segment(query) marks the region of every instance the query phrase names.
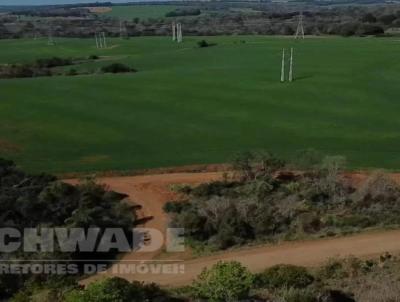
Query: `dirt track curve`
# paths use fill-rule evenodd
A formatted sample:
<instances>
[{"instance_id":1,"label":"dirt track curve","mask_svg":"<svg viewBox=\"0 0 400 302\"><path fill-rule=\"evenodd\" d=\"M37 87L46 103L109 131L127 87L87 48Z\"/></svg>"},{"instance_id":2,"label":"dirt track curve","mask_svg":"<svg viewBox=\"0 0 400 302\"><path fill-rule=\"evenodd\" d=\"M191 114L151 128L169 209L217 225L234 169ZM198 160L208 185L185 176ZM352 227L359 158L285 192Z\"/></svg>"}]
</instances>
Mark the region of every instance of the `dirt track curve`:
<instances>
[{"instance_id":1,"label":"dirt track curve","mask_svg":"<svg viewBox=\"0 0 400 302\"><path fill-rule=\"evenodd\" d=\"M107 276L118 276L131 281L135 280L158 283L165 286L176 286L187 285L201 272L204 267L209 267L221 260L228 261L235 260L240 262L252 271L256 272L273 265L282 263L311 266L320 264L332 257L353 255L359 257L370 257L377 256L385 252L400 253L400 230L384 231L361 234L338 238L322 239L309 241L287 242L272 246L261 246L226 252L206 257L184 260L188 258L187 254L178 254L167 257L160 251L146 254L128 253L123 256L119 264L141 261L145 263L161 263L159 259L167 259L166 263L175 263L184 264L184 272L178 274L138 273L124 274L113 271L119 263L117 263L104 273L96 275L83 281L84 284ZM97 182L107 184L110 189L128 194L131 200L144 206L140 216L146 217L150 216L154 218L146 222L145 227L160 229L164 234L168 220L162 209L165 202L173 199L177 196L170 189L171 184L196 184L213 181L221 178L223 173L215 172L205 172L203 173L179 173L124 177L111 177L99 178ZM77 182L72 180L71 183Z\"/></svg>"}]
</instances>

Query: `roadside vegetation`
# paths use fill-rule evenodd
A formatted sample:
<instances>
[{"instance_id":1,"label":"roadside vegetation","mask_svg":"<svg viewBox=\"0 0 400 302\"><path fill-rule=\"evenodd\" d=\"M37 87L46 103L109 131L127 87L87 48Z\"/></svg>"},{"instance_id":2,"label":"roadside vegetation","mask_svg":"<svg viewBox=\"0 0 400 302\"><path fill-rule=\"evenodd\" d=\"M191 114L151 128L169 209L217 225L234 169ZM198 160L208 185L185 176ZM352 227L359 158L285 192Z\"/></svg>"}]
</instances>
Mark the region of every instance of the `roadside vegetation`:
<instances>
[{"instance_id":1,"label":"roadside vegetation","mask_svg":"<svg viewBox=\"0 0 400 302\"><path fill-rule=\"evenodd\" d=\"M53 176L44 174L32 175L24 172L17 168L13 162L0 159L0 224L2 228L13 228L19 230L22 235L25 228L65 228L69 230L76 228L100 228L100 237L105 227L112 228L121 228L129 239L137 220L134 208L123 201L126 195L113 192L89 179L75 186L59 181ZM79 276L80 263L73 260L90 259L94 261L98 259L114 259L116 255L115 250L108 252L83 252L79 251L69 252L62 252L57 245L54 252L23 252L19 249L13 252L0 254L0 261L15 261L15 263L23 263L28 260L46 259L55 263L59 260L63 260L62 264L76 264L78 268L77 276ZM47 283L56 285L60 283L71 285L70 279L62 275L55 276L43 274L12 274L0 273L0 300L7 299L26 285L32 283ZM71 261L64 263L66 259Z\"/></svg>"},{"instance_id":2,"label":"roadside vegetation","mask_svg":"<svg viewBox=\"0 0 400 302\"><path fill-rule=\"evenodd\" d=\"M196 187L182 187L179 191L187 195L187 200L167 203L164 210L170 214L171 226L183 227L193 246L199 249L217 250L239 245L318 237L326 237L347 234L371 228L394 227L400 225L400 186L383 172L373 172L363 183L355 185L350 177L345 177L345 158L338 156L321 156L318 152L310 150L298 155L296 162L286 162L266 152L240 154L232 165L236 170L236 174L224 180L200 185Z\"/></svg>"},{"instance_id":3,"label":"roadside vegetation","mask_svg":"<svg viewBox=\"0 0 400 302\"><path fill-rule=\"evenodd\" d=\"M383 254L377 259L370 259L364 260L353 257L331 259L321 266L311 269L299 266L281 264L269 268L259 273L253 274L238 262L219 262L212 267L203 271L191 285L185 287L172 289L163 289L154 284L144 284L137 282L131 282L118 278L110 278L92 283L85 288L79 286L69 279L62 282L30 283L10 300L14 302L23 302L27 301L48 302L138 302L146 301L153 302L193 302L197 301L224 302L256 301L262 302L399 302L400 290L398 279L400 271L400 263L399 258L389 254Z\"/></svg>"}]
</instances>

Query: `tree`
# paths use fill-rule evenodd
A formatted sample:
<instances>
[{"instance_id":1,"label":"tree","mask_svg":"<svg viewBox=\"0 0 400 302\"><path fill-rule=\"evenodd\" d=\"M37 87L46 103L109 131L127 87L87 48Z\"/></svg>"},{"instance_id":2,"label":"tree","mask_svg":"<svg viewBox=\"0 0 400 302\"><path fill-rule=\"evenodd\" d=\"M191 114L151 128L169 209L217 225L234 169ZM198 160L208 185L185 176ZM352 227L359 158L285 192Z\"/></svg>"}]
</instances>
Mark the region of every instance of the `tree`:
<instances>
[{"instance_id":1,"label":"tree","mask_svg":"<svg viewBox=\"0 0 400 302\"><path fill-rule=\"evenodd\" d=\"M313 275L309 274L306 268L298 266L292 265L285 265L276 265L272 267L267 269L263 272L257 275L256 280L257 285L261 287L266 287L271 289L282 288L303 288L311 284L314 280Z\"/></svg>"},{"instance_id":2,"label":"tree","mask_svg":"<svg viewBox=\"0 0 400 302\"><path fill-rule=\"evenodd\" d=\"M125 65L120 63L112 63L112 64L102 67L101 70L104 73L121 73L136 72L136 70Z\"/></svg>"},{"instance_id":3,"label":"tree","mask_svg":"<svg viewBox=\"0 0 400 302\"><path fill-rule=\"evenodd\" d=\"M377 22L377 21L376 17L372 14L370 13L368 13L364 15L361 19L362 22L373 23Z\"/></svg>"},{"instance_id":4,"label":"tree","mask_svg":"<svg viewBox=\"0 0 400 302\"><path fill-rule=\"evenodd\" d=\"M114 277L92 283L85 288L87 289L73 290L67 293L65 297L65 302L132 302L153 301L157 298L166 297L166 293L154 284L143 284L139 282L135 282L131 283L124 279Z\"/></svg>"},{"instance_id":5,"label":"tree","mask_svg":"<svg viewBox=\"0 0 400 302\"><path fill-rule=\"evenodd\" d=\"M247 298L250 290L253 284L253 275L243 266L238 262L219 262L210 269L204 269L197 279L193 284L193 288L195 296L206 299L209 301L238 301L236 300Z\"/></svg>"}]
</instances>

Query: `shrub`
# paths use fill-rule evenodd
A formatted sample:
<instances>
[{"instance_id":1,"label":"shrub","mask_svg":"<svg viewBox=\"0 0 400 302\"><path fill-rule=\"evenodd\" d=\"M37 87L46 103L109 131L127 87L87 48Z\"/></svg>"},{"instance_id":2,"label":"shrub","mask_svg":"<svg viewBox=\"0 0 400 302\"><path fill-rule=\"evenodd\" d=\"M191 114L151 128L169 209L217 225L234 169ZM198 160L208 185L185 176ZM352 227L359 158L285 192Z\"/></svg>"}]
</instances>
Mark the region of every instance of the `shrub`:
<instances>
[{"instance_id":1,"label":"shrub","mask_svg":"<svg viewBox=\"0 0 400 302\"><path fill-rule=\"evenodd\" d=\"M197 44L200 48L211 47L209 46L214 46L217 44L213 43L210 43L205 40L200 40L202 41L198 41Z\"/></svg>"},{"instance_id":2,"label":"shrub","mask_svg":"<svg viewBox=\"0 0 400 302\"><path fill-rule=\"evenodd\" d=\"M174 201L169 201L171 202L167 202L163 207L164 212L169 213L180 213L184 208L189 206L190 205L186 202Z\"/></svg>"},{"instance_id":3,"label":"shrub","mask_svg":"<svg viewBox=\"0 0 400 302\"><path fill-rule=\"evenodd\" d=\"M120 63L114 63L109 65L108 65L101 68L101 71L104 73L123 73L132 72L136 72L136 70L125 65Z\"/></svg>"},{"instance_id":4,"label":"shrub","mask_svg":"<svg viewBox=\"0 0 400 302\"><path fill-rule=\"evenodd\" d=\"M201 13L200 9L193 8L190 8L186 9L177 9L173 11L166 13L165 17L171 17L188 16L196 16L201 14Z\"/></svg>"},{"instance_id":5,"label":"shrub","mask_svg":"<svg viewBox=\"0 0 400 302\"><path fill-rule=\"evenodd\" d=\"M147 285L137 282L130 283L124 279L115 277L92 283L84 290L74 290L67 293L65 297L65 302L116 302L114 301L123 302L133 302L152 301L156 298L165 296L165 293L157 286L153 284Z\"/></svg>"},{"instance_id":6,"label":"shrub","mask_svg":"<svg viewBox=\"0 0 400 302\"><path fill-rule=\"evenodd\" d=\"M38 59L36 61L36 65L40 68L50 68L59 66L63 66L72 65L72 60L68 58L66 59L61 58L57 57L52 57L54 58L50 58Z\"/></svg>"},{"instance_id":7,"label":"shrub","mask_svg":"<svg viewBox=\"0 0 400 302\"><path fill-rule=\"evenodd\" d=\"M219 262L210 269L204 269L203 271L193 285L193 291L196 297L207 299L209 301L238 301L236 300L247 298L253 283L253 275L244 267L238 262Z\"/></svg>"},{"instance_id":8,"label":"shrub","mask_svg":"<svg viewBox=\"0 0 400 302\"><path fill-rule=\"evenodd\" d=\"M336 259L329 259L326 264L320 267L317 273L318 278L322 280L331 279L337 279L342 278L346 276L346 274L343 263L340 260Z\"/></svg>"},{"instance_id":9,"label":"shrub","mask_svg":"<svg viewBox=\"0 0 400 302\"><path fill-rule=\"evenodd\" d=\"M318 301L323 302L332 302L330 301L336 302L334 301L341 302L355 302L355 300L349 295L345 293L338 290L328 290L318 296ZM359 300L362 301L366 301L364 300Z\"/></svg>"},{"instance_id":10,"label":"shrub","mask_svg":"<svg viewBox=\"0 0 400 302\"><path fill-rule=\"evenodd\" d=\"M78 73L76 69L72 68L71 69L67 71L66 75L69 76L74 76L78 75Z\"/></svg>"},{"instance_id":11,"label":"shrub","mask_svg":"<svg viewBox=\"0 0 400 302\"><path fill-rule=\"evenodd\" d=\"M282 299L279 301L286 302L316 302L317 300L315 295L311 290L307 289L288 288L281 291L279 295Z\"/></svg>"},{"instance_id":12,"label":"shrub","mask_svg":"<svg viewBox=\"0 0 400 302\"><path fill-rule=\"evenodd\" d=\"M283 288L300 288L305 287L309 285L314 282L314 277L308 272L306 268L292 265L288 265L280 264L267 269L261 273L256 276L256 285L259 287L266 287L270 289Z\"/></svg>"}]
</instances>

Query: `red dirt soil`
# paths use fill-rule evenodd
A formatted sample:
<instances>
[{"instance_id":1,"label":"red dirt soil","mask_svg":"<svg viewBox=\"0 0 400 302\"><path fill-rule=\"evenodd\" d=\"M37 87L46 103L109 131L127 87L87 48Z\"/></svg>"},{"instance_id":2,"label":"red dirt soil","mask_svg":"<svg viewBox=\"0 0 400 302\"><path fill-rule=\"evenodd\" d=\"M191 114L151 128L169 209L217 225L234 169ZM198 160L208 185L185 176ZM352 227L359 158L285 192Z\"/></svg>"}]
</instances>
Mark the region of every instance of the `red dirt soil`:
<instances>
[{"instance_id":1,"label":"red dirt soil","mask_svg":"<svg viewBox=\"0 0 400 302\"><path fill-rule=\"evenodd\" d=\"M353 255L359 257L375 257L385 252L400 253L400 230L393 231L383 231L360 234L344 237L295 242L287 242L272 246L262 246L224 252L210 256L187 260L187 254L178 254L172 259L185 265L184 273L180 274L116 274L112 273L113 266L104 273L93 276L83 281L82 285L105 277L118 276L131 281L136 280L147 282L154 282L164 286L178 286L190 284L203 269L211 266L220 260L229 261L236 260L248 267L251 271L256 272L273 265L283 263L309 266L318 265L332 257ZM99 178L97 182L106 184L110 189L129 195L130 200L144 207L139 214L142 218L151 216L154 218L147 221L143 227L156 228L165 234L168 223L168 219L162 208L166 202L178 198L177 194L170 190L171 185L178 184L196 185L202 183L215 181L223 177L223 172L204 172L200 173L178 173L121 177L109 177ZM122 262L133 261L149 261L158 259L163 250L151 253L126 253L121 258ZM364 173L347 173L343 176L358 184L368 176ZM393 178L400 183L400 174L395 174ZM66 180L70 183L77 183L77 180Z\"/></svg>"}]
</instances>

